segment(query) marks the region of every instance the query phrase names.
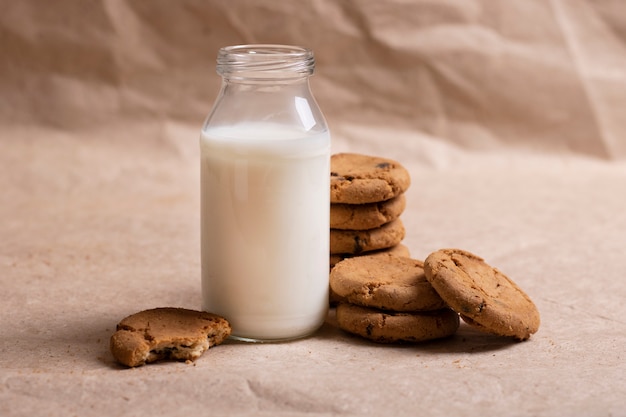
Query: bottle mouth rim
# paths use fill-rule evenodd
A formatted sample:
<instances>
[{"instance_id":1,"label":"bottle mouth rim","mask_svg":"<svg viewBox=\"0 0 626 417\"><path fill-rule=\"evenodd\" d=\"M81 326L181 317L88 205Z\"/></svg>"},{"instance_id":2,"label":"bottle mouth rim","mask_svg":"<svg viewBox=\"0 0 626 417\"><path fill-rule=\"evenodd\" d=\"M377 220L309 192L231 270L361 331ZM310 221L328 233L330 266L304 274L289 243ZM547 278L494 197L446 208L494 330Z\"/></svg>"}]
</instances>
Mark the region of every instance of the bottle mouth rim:
<instances>
[{"instance_id":1,"label":"bottle mouth rim","mask_svg":"<svg viewBox=\"0 0 626 417\"><path fill-rule=\"evenodd\" d=\"M315 62L313 53L311 49L299 46L272 44L247 44L222 47L218 53L216 71L222 76L227 78L254 79L300 78L313 74Z\"/></svg>"},{"instance_id":2,"label":"bottle mouth rim","mask_svg":"<svg viewBox=\"0 0 626 417\"><path fill-rule=\"evenodd\" d=\"M220 53L235 55L244 59L248 57L253 58L259 55L270 58L273 57L281 57L285 56L290 57L305 57L313 52L309 48L293 45L271 44L246 44L242 45L236 45L223 47L220 49Z\"/></svg>"}]
</instances>

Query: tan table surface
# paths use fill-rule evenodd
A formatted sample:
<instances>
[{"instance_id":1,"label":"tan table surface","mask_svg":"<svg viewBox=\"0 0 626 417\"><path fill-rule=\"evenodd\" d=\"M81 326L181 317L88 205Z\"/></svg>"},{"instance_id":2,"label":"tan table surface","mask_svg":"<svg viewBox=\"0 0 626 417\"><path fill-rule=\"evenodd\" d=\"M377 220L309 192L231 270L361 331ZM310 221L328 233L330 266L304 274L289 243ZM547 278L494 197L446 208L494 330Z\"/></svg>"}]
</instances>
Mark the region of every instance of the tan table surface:
<instances>
[{"instance_id":1,"label":"tan table surface","mask_svg":"<svg viewBox=\"0 0 626 417\"><path fill-rule=\"evenodd\" d=\"M542 315L541 330L527 342L518 343L479 333L463 325L454 338L416 345L382 346L347 335L335 326L332 310L324 327L310 338L283 344L249 344L229 342L210 350L193 364L162 363L129 370L115 364L107 346L116 323L127 314L158 306L199 307L199 209L196 129L179 126L158 138L138 129L133 141L108 140L104 132L74 134L31 132L18 141L3 140L1 154L0 257L0 415L187 415L198 412L219 415L409 415L423 413L431 415L623 415L625 408L626 287L624 283L626 215L626 170L623 164L555 158L499 158L500 163L482 155L440 155L441 167L419 165L399 150L390 153L408 166L414 182L408 192L408 208L402 216L408 231L404 242L420 260L440 247L458 247L474 251L509 275L534 299Z\"/></svg>"}]
</instances>

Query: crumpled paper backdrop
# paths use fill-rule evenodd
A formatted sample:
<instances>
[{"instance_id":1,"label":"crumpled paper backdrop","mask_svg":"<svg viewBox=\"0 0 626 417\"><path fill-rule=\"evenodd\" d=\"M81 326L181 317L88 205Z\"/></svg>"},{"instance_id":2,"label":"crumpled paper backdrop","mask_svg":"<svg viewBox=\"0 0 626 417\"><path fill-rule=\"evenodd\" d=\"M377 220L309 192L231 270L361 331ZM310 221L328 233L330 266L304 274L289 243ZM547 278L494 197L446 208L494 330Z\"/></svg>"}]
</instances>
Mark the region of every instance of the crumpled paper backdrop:
<instances>
[{"instance_id":1,"label":"crumpled paper backdrop","mask_svg":"<svg viewBox=\"0 0 626 417\"><path fill-rule=\"evenodd\" d=\"M620 159L626 157L626 7L620 0L542 0L512 1L493 0L347 1L324 0L291 2L241 0L235 1L91 1L63 0L50 4L37 1L3 1L0 16L0 93L0 124L41 125L65 129L88 128L121 119L133 121L177 120L199 125L209 111L221 81L214 71L215 56L220 46L248 43L292 43L313 48L317 59L317 73L312 82L315 94L336 137L350 141L384 141L388 127L409 132L408 140L423 142L441 141L473 150L509 148L526 152L581 154L604 159Z\"/></svg>"}]
</instances>

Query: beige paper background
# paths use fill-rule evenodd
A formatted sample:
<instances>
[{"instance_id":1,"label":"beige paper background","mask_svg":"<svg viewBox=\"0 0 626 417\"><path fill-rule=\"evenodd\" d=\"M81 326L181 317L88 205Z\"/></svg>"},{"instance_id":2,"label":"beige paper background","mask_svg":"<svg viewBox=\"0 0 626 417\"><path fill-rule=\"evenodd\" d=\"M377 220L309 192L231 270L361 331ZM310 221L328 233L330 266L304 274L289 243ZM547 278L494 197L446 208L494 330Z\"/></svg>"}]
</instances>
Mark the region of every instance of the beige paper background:
<instances>
[{"instance_id":1,"label":"beige paper background","mask_svg":"<svg viewBox=\"0 0 626 417\"><path fill-rule=\"evenodd\" d=\"M185 415L209 412L216 415L623 415L626 408L624 273L626 266L626 4L620 1L545 0L403 1L67 1L1 1L0 6L0 331L0 415ZM193 365L166 363L127 371L116 365L108 351L108 340L118 320L138 310L164 305L199 308L199 225L198 133L220 86L214 63L218 47L243 43L289 43L312 47L318 60L312 87L332 131L334 151L350 151L394 157L409 169L413 182L407 194L405 243L419 260L440 247L460 247L479 254L508 274L535 300L543 317L540 331L528 342L516 344L462 327L455 338L416 346L380 346L351 337L337 329L332 314L316 336L292 343L269 345L226 344L209 351Z\"/></svg>"},{"instance_id":2,"label":"beige paper background","mask_svg":"<svg viewBox=\"0 0 626 417\"><path fill-rule=\"evenodd\" d=\"M621 1L423 1L357 2L324 0L299 2L232 1L117 1L3 2L2 25L2 122L68 128L88 128L120 119L132 121L173 120L196 124L206 116L219 86L219 78L213 73L216 50L223 45L246 43L295 43L313 48L317 56L318 70L314 82L316 94L339 138L361 139L352 128L389 127L415 132L470 149L492 149L504 146L549 153L581 153L604 159L618 159L626 156L624 105L626 101L626 61L624 50L626 12Z\"/></svg>"}]
</instances>

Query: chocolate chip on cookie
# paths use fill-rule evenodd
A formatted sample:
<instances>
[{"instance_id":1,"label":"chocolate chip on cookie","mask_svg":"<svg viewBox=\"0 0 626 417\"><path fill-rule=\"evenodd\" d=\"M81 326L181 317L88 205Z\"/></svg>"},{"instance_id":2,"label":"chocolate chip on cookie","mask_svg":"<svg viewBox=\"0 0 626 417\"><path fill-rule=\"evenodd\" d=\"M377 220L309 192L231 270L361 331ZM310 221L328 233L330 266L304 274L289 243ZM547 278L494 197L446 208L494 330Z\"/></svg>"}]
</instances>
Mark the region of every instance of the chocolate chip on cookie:
<instances>
[{"instance_id":1,"label":"chocolate chip on cookie","mask_svg":"<svg viewBox=\"0 0 626 417\"><path fill-rule=\"evenodd\" d=\"M117 325L117 330L110 339L110 350L117 361L130 367L134 367L164 359L189 360L194 360L201 356L208 348L222 343L232 332L229 323L222 317L206 312L177 308L167 307L142 311L125 318Z\"/></svg>"},{"instance_id":2,"label":"chocolate chip on cookie","mask_svg":"<svg viewBox=\"0 0 626 417\"><path fill-rule=\"evenodd\" d=\"M499 335L513 337L519 340L526 340L539 329L540 315L535 305L524 291L519 288L511 279L497 269L490 266L481 258L469 252L457 249L442 249L429 255L424 262L425 276L444 301L468 323L481 330Z\"/></svg>"}]
</instances>

